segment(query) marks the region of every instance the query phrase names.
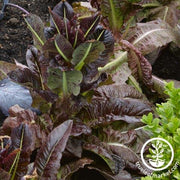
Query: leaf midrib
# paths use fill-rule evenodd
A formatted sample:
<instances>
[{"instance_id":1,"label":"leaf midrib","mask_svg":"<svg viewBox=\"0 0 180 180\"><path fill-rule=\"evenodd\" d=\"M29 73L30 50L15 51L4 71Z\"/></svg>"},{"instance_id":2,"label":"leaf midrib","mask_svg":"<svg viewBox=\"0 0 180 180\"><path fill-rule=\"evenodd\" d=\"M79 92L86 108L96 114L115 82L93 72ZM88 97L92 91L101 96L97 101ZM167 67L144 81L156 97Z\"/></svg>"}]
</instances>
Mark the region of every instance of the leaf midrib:
<instances>
[{"instance_id":1,"label":"leaf midrib","mask_svg":"<svg viewBox=\"0 0 180 180\"><path fill-rule=\"evenodd\" d=\"M45 164L41 173L40 176L42 176L44 172L44 170L46 167L47 163L48 163L53 152L55 148L60 140L60 138L58 142L58 139L55 144L51 150L46 162L45 163Z\"/></svg>"},{"instance_id":2,"label":"leaf midrib","mask_svg":"<svg viewBox=\"0 0 180 180\"><path fill-rule=\"evenodd\" d=\"M161 28L162 29L157 28L159 29L154 29L149 31L145 33L133 42L133 45L135 45L141 41L143 39L152 33L159 31L167 31L167 29Z\"/></svg>"},{"instance_id":3,"label":"leaf midrib","mask_svg":"<svg viewBox=\"0 0 180 180\"><path fill-rule=\"evenodd\" d=\"M116 15L114 6L113 1L114 0L108 0L110 4L110 7L112 11L111 10L112 18L113 22L112 20L113 28L116 24L117 23L119 22L116 22L116 18L115 13Z\"/></svg>"}]
</instances>

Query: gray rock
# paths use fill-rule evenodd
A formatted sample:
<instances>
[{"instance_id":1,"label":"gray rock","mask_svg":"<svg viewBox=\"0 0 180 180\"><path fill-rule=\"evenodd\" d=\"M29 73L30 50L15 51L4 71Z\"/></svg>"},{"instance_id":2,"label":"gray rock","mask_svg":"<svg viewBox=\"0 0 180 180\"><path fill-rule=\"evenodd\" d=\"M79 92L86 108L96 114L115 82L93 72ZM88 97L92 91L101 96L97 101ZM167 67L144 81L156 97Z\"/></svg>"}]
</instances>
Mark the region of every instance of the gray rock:
<instances>
[{"instance_id":1,"label":"gray rock","mask_svg":"<svg viewBox=\"0 0 180 180\"><path fill-rule=\"evenodd\" d=\"M11 24L15 24L19 23L19 20L16 18L11 18L11 20L10 18L8 22Z\"/></svg>"}]
</instances>

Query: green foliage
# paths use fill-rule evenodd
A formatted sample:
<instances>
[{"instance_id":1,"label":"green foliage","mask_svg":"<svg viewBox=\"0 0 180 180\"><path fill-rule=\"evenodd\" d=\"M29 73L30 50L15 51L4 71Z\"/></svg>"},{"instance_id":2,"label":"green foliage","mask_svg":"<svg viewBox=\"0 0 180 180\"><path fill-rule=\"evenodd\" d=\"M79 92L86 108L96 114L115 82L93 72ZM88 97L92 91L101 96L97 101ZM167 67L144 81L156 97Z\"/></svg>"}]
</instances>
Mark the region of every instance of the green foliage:
<instances>
[{"instance_id":1,"label":"green foliage","mask_svg":"<svg viewBox=\"0 0 180 180\"><path fill-rule=\"evenodd\" d=\"M48 86L53 90L58 93L59 93L59 95L63 92L64 95L71 94L71 93L76 96L78 95L80 91L80 87L79 84L81 83L82 79L82 73L79 71L74 70L72 71L63 71L63 73L60 69L56 68L49 68Z\"/></svg>"},{"instance_id":2,"label":"green foliage","mask_svg":"<svg viewBox=\"0 0 180 180\"><path fill-rule=\"evenodd\" d=\"M158 118L153 118L153 117L152 113L150 113L146 116L145 114L142 118L142 122L148 125L144 127L144 129L151 132L152 133L152 137L160 137L165 139L170 142L173 148L174 152L174 160L172 165L176 164L175 163L180 161L180 149L179 151L180 145L180 108L179 110L180 104L180 88L174 88L174 86L173 82L171 82L166 84L165 88L165 92L169 97L166 103L157 104L157 108L156 109L158 116ZM174 173L174 177L175 179L179 179L179 174L178 170L175 171L178 171ZM168 156L164 157L167 158L167 157Z\"/></svg>"},{"instance_id":3,"label":"green foliage","mask_svg":"<svg viewBox=\"0 0 180 180\"><path fill-rule=\"evenodd\" d=\"M115 31L119 31L123 23L123 15L121 10L120 1L118 0L102 0L101 7L102 11L102 15L106 17L108 17L110 28L114 30Z\"/></svg>"},{"instance_id":4,"label":"green foliage","mask_svg":"<svg viewBox=\"0 0 180 180\"><path fill-rule=\"evenodd\" d=\"M26 24L27 22L28 27L32 33L34 42L34 45L38 48L36 49L41 49L42 45L44 45L45 40L44 31L44 26L42 20L36 15L32 14L25 17Z\"/></svg>"},{"instance_id":5,"label":"green foliage","mask_svg":"<svg viewBox=\"0 0 180 180\"><path fill-rule=\"evenodd\" d=\"M75 66L76 71L77 70L81 70L85 63L86 64L87 64L94 61L98 59L100 53L105 50L104 44L102 42L98 41L94 41L92 42L87 42L82 44L76 48L73 54L72 64L76 65Z\"/></svg>"}]
</instances>

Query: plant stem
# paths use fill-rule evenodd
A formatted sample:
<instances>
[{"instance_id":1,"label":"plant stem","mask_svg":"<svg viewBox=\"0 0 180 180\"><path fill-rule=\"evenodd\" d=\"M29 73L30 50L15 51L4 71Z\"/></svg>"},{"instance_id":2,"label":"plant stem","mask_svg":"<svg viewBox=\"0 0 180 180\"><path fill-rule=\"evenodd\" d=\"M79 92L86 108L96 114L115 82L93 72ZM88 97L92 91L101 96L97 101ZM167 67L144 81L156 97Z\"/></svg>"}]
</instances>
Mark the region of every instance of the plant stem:
<instances>
[{"instance_id":1,"label":"plant stem","mask_svg":"<svg viewBox=\"0 0 180 180\"><path fill-rule=\"evenodd\" d=\"M42 90L45 90L44 83L43 85L43 80L39 66L37 62L35 60L35 64L39 73L40 81Z\"/></svg>"},{"instance_id":2,"label":"plant stem","mask_svg":"<svg viewBox=\"0 0 180 180\"><path fill-rule=\"evenodd\" d=\"M78 30L77 29L74 42L73 47L74 49L77 43L78 34Z\"/></svg>"},{"instance_id":3,"label":"plant stem","mask_svg":"<svg viewBox=\"0 0 180 180\"><path fill-rule=\"evenodd\" d=\"M68 29L67 24L67 20L66 17L67 19L66 14L66 9L64 7L64 20L66 33L66 39L69 40Z\"/></svg>"},{"instance_id":4,"label":"plant stem","mask_svg":"<svg viewBox=\"0 0 180 180\"><path fill-rule=\"evenodd\" d=\"M102 35L105 31L104 29L100 34L97 39L97 41L99 41Z\"/></svg>"},{"instance_id":5,"label":"plant stem","mask_svg":"<svg viewBox=\"0 0 180 180\"><path fill-rule=\"evenodd\" d=\"M142 90L140 86L139 85L139 84L134 77L135 76L130 75L128 79L129 82L127 83L134 86L136 90L140 92L141 94L142 92Z\"/></svg>"},{"instance_id":6,"label":"plant stem","mask_svg":"<svg viewBox=\"0 0 180 180\"><path fill-rule=\"evenodd\" d=\"M63 71L63 94L65 97L68 93L67 80L66 73L67 72Z\"/></svg>"},{"instance_id":7,"label":"plant stem","mask_svg":"<svg viewBox=\"0 0 180 180\"><path fill-rule=\"evenodd\" d=\"M55 39L54 44L55 42L55 46L60 55L63 57L66 62L69 62L69 60L64 54L59 47Z\"/></svg>"},{"instance_id":8,"label":"plant stem","mask_svg":"<svg viewBox=\"0 0 180 180\"><path fill-rule=\"evenodd\" d=\"M153 85L154 83L153 87L156 92L158 92L158 93L161 97L165 99L168 98L168 95L164 93L165 89L165 87L166 81L159 78L153 75L152 77Z\"/></svg>"},{"instance_id":9,"label":"plant stem","mask_svg":"<svg viewBox=\"0 0 180 180\"><path fill-rule=\"evenodd\" d=\"M125 62L127 61L127 51L124 52L117 58L113 61L108 63L108 64L103 67L98 68L99 73L107 72L109 70L115 68L119 66Z\"/></svg>"},{"instance_id":10,"label":"plant stem","mask_svg":"<svg viewBox=\"0 0 180 180\"><path fill-rule=\"evenodd\" d=\"M87 31L84 36L85 39L89 33L92 29L99 18L99 16L97 16L97 17L90 27Z\"/></svg>"},{"instance_id":11,"label":"plant stem","mask_svg":"<svg viewBox=\"0 0 180 180\"><path fill-rule=\"evenodd\" d=\"M79 72L82 68L84 64L84 61L87 57L92 47L92 43L90 43L84 55L77 65L75 66L75 70L79 70Z\"/></svg>"},{"instance_id":12,"label":"plant stem","mask_svg":"<svg viewBox=\"0 0 180 180\"><path fill-rule=\"evenodd\" d=\"M25 13L25 14L29 15L30 13L26 10L20 6L12 3L8 3L5 5L15 7L19 9Z\"/></svg>"},{"instance_id":13,"label":"plant stem","mask_svg":"<svg viewBox=\"0 0 180 180\"><path fill-rule=\"evenodd\" d=\"M16 161L13 173L11 177L11 180L14 180L16 173L19 161L21 152L22 150L23 141L24 135L24 130L25 132L24 127L23 125L23 127L21 137L20 144L20 148L19 146L20 150L17 154L17 158L15 159Z\"/></svg>"}]
</instances>

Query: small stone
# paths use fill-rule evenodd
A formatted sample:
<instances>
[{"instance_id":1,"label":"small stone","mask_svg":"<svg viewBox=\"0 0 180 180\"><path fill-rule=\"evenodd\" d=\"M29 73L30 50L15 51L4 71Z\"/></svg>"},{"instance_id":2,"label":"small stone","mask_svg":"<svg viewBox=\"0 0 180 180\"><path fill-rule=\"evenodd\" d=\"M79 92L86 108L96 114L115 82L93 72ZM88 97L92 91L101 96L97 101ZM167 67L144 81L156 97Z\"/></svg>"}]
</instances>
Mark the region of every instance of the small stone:
<instances>
[{"instance_id":1,"label":"small stone","mask_svg":"<svg viewBox=\"0 0 180 180\"><path fill-rule=\"evenodd\" d=\"M9 21L9 23L14 24L16 24L20 21L16 18L11 18Z\"/></svg>"},{"instance_id":2,"label":"small stone","mask_svg":"<svg viewBox=\"0 0 180 180\"><path fill-rule=\"evenodd\" d=\"M8 34L5 34L4 37L5 39L9 39L9 38Z\"/></svg>"}]
</instances>

